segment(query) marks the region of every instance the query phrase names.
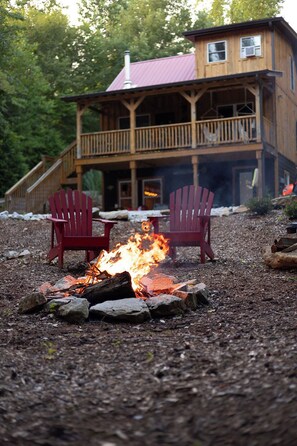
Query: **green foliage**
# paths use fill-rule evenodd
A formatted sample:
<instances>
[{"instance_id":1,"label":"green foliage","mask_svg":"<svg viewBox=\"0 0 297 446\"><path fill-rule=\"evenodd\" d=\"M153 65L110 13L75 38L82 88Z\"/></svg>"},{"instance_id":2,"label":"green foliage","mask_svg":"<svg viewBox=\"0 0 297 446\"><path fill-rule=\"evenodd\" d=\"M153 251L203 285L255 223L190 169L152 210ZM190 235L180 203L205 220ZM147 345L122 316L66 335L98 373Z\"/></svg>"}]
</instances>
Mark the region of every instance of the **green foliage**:
<instances>
[{"instance_id":1,"label":"green foliage","mask_svg":"<svg viewBox=\"0 0 297 446\"><path fill-rule=\"evenodd\" d=\"M297 219L297 200L291 199L289 203L286 204L284 211L287 217L291 218L292 219Z\"/></svg>"},{"instance_id":2,"label":"green foliage","mask_svg":"<svg viewBox=\"0 0 297 446\"><path fill-rule=\"evenodd\" d=\"M255 197L248 201L246 205L250 211L258 215L265 215L271 211L273 207L270 197L265 197L261 198Z\"/></svg>"},{"instance_id":3,"label":"green foliage","mask_svg":"<svg viewBox=\"0 0 297 446\"><path fill-rule=\"evenodd\" d=\"M221 25L229 23L235 23L252 20L255 20L263 18L273 17L279 15L281 8L285 0L261 0L263 1L255 0L213 0L210 12L210 15L215 25Z\"/></svg>"},{"instance_id":4,"label":"green foliage","mask_svg":"<svg viewBox=\"0 0 297 446\"><path fill-rule=\"evenodd\" d=\"M192 44L182 36L184 31L235 22L277 15L284 0L212 0L204 9L202 0L191 2L187 0L86 0L80 1L81 26L71 26L58 0L15 0L0 0L0 155L1 159L0 176L0 196L41 159L41 155L57 156L75 137L75 105L61 101L62 96L106 89L124 65L124 50L130 49L132 61L168 56L190 51ZM89 114L84 119L84 132L97 130L98 116ZM86 186L90 190L100 191L101 180L86 177L86 182L96 184Z\"/></svg>"},{"instance_id":5,"label":"green foliage","mask_svg":"<svg viewBox=\"0 0 297 446\"><path fill-rule=\"evenodd\" d=\"M45 359L49 360L53 360L57 352L57 349L53 342L49 341L48 341L44 343L44 347L46 352L45 357Z\"/></svg>"},{"instance_id":6,"label":"green foliage","mask_svg":"<svg viewBox=\"0 0 297 446\"><path fill-rule=\"evenodd\" d=\"M85 191L89 191L94 204L98 205L100 200L99 198L101 193L102 187L102 175L100 171L94 170L92 169L83 175L83 188Z\"/></svg>"}]
</instances>

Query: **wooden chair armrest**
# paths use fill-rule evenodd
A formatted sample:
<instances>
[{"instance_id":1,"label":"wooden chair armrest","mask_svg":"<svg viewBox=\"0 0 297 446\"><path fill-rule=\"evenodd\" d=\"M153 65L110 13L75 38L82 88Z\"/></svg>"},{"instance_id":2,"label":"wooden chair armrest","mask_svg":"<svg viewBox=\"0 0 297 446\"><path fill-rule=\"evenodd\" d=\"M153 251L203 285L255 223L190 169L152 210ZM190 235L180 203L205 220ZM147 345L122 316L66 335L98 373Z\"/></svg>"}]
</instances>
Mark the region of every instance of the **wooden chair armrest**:
<instances>
[{"instance_id":1,"label":"wooden chair armrest","mask_svg":"<svg viewBox=\"0 0 297 446\"><path fill-rule=\"evenodd\" d=\"M98 218L93 218L93 221L100 222L104 224L104 236L108 238L108 240L110 236L110 232L114 225L118 223L118 222L113 220L109 220Z\"/></svg>"},{"instance_id":2,"label":"wooden chair armrest","mask_svg":"<svg viewBox=\"0 0 297 446\"><path fill-rule=\"evenodd\" d=\"M46 218L54 223L67 223L68 221L64 219L60 219L49 216Z\"/></svg>"},{"instance_id":3,"label":"wooden chair armrest","mask_svg":"<svg viewBox=\"0 0 297 446\"><path fill-rule=\"evenodd\" d=\"M164 219L169 217L169 215L163 215L159 216L149 216L148 219L152 224L154 228L154 232L157 233L159 232L159 220Z\"/></svg>"},{"instance_id":4,"label":"wooden chair armrest","mask_svg":"<svg viewBox=\"0 0 297 446\"><path fill-rule=\"evenodd\" d=\"M110 220L103 219L99 218L94 218L91 220L96 221L98 221L104 224L111 224L113 225L118 223L118 221Z\"/></svg>"}]
</instances>

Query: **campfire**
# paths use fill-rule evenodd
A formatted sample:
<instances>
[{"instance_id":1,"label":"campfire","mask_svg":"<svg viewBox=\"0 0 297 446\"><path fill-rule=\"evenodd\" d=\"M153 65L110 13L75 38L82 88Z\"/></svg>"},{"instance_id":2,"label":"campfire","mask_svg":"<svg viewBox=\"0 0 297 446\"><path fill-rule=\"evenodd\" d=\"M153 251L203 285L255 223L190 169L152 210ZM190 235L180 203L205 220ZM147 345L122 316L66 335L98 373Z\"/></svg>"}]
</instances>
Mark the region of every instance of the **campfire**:
<instances>
[{"instance_id":1,"label":"campfire","mask_svg":"<svg viewBox=\"0 0 297 446\"><path fill-rule=\"evenodd\" d=\"M169 245L164 236L153 233L149 222L142 222L142 233L136 233L130 237L126 244L119 244L110 252L102 251L98 258L87 270L85 276L77 279L71 276L64 277L54 285L47 282L40 286L38 291L21 299L18 311L23 314L38 311L42 309L51 314L71 322L83 322L90 318L101 319L114 319L139 323L152 318L169 317L183 314L187 311L196 310L199 305L208 305L208 291L204 283L196 284L196 280L190 280L181 283L174 277L157 272L157 267L166 257L169 251Z\"/></svg>"},{"instance_id":2,"label":"campfire","mask_svg":"<svg viewBox=\"0 0 297 446\"><path fill-rule=\"evenodd\" d=\"M86 272L86 277L79 279L79 294L83 293L88 286L93 285L107 278L113 277L118 274L126 272L130 274L132 287L135 293L136 297L143 298L150 294L145 280L143 280L159 263L165 259L169 251L168 240L162 235L154 234L151 230L150 222L142 222L142 233L136 233L130 237L126 244L117 244L115 248L110 252L102 251L97 260Z\"/></svg>"}]
</instances>

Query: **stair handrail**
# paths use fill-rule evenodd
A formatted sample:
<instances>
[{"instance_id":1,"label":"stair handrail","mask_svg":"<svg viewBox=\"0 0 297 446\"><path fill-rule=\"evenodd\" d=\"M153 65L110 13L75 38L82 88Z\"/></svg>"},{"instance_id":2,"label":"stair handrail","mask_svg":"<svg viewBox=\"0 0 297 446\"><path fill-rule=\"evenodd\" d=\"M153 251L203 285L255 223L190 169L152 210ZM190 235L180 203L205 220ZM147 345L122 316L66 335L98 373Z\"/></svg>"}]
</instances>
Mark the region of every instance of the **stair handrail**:
<instances>
[{"instance_id":1,"label":"stair handrail","mask_svg":"<svg viewBox=\"0 0 297 446\"><path fill-rule=\"evenodd\" d=\"M61 176L62 159L60 157L32 186L27 189L26 196L26 212L44 212L44 206L49 196L55 191L59 189Z\"/></svg>"},{"instance_id":2,"label":"stair handrail","mask_svg":"<svg viewBox=\"0 0 297 446\"><path fill-rule=\"evenodd\" d=\"M5 193L5 206L8 211L13 207L13 203L14 199L18 199L23 198L24 200L27 188L31 186L36 181L36 177L40 175L37 173L41 170L44 170L47 160L48 159L44 158L28 172L9 189Z\"/></svg>"},{"instance_id":3,"label":"stair handrail","mask_svg":"<svg viewBox=\"0 0 297 446\"><path fill-rule=\"evenodd\" d=\"M59 157L51 167L27 189L26 196L26 208L27 212L43 212L46 206L45 206L49 196L58 190L61 186L62 180L74 171L74 163L76 151L76 141L74 141L62 151Z\"/></svg>"}]
</instances>

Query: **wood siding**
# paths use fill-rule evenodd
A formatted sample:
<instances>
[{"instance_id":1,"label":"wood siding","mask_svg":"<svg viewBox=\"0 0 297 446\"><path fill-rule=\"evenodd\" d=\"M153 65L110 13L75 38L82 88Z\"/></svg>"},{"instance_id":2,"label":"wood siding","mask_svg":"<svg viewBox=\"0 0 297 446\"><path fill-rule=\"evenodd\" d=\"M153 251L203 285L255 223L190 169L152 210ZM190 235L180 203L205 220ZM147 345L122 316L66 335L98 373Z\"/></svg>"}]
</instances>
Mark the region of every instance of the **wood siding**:
<instances>
[{"instance_id":1,"label":"wood siding","mask_svg":"<svg viewBox=\"0 0 297 446\"><path fill-rule=\"evenodd\" d=\"M250 29L246 32L236 32L214 35L208 37L200 38L195 45L197 70L197 78L205 78L221 76L267 69L272 69L272 55L271 32L266 29L260 29L258 28L254 30ZM254 35L261 35L261 56L245 58L240 57L240 38ZM207 44L218 41L226 41L227 47L227 61L207 63Z\"/></svg>"},{"instance_id":2,"label":"wood siding","mask_svg":"<svg viewBox=\"0 0 297 446\"><path fill-rule=\"evenodd\" d=\"M275 53L276 69L282 72L282 77L276 79L276 89L275 93L276 103L276 118L277 126L276 130L277 136L277 143L278 151L284 156L296 164L297 164L297 150L296 133L297 111L297 87L296 64L296 58L294 59L293 49L286 39L279 33L275 37ZM295 62L295 70L294 74L295 88L293 91L291 88L291 83L290 60L292 57Z\"/></svg>"}]
</instances>

